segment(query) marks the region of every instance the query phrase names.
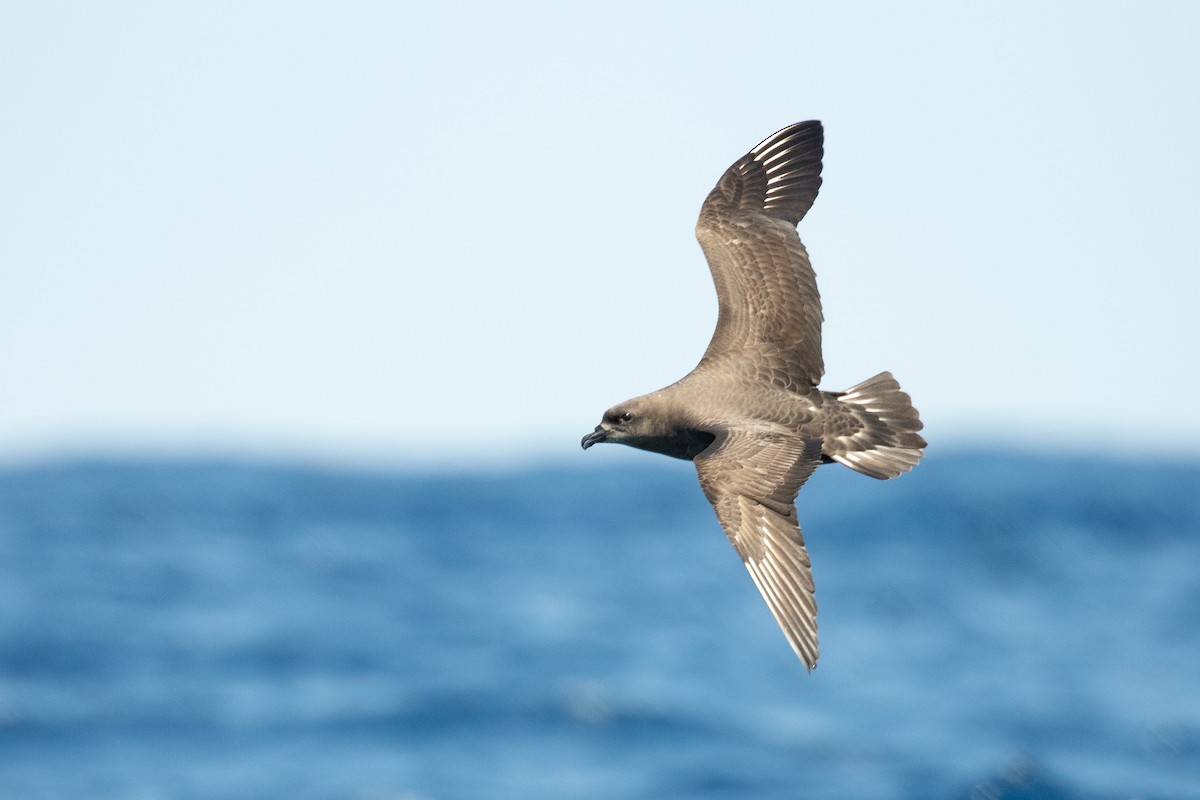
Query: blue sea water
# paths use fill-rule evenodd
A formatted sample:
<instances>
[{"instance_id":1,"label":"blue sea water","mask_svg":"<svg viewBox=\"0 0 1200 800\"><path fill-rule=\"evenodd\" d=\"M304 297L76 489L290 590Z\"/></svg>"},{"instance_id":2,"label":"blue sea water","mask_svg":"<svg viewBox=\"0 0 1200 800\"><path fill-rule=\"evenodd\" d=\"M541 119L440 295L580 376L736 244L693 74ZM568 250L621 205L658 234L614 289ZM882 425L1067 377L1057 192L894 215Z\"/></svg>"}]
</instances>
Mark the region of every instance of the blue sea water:
<instances>
[{"instance_id":1,"label":"blue sea water","mask_svg":"<svg viewBox=\"0 0 1200 800\"><path fill-rule=\"evenodd\" d=\"M57 463L0 470L0 798L139 800L233 799L409 800L677 798L795 798L939 800L1159 800L1200 797L1200 465L976 452L931 456L911 475L882 484L837 467L822 468L800 495L800 514L815 567L823 661L810 676L795 659L718 526L688 464L654 457L476 474L367 472L215 461Z\"/></svg>"}]
</instances>

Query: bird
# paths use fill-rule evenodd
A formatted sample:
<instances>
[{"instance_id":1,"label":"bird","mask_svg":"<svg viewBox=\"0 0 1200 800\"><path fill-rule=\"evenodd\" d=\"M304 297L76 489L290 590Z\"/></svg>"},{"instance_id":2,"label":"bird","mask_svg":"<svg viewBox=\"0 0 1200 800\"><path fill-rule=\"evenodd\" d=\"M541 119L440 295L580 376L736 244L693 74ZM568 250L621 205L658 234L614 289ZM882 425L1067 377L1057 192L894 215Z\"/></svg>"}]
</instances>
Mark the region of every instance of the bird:
<instances>
[{"instance_id":1,"label":"bird","mask_svg":"<svg viewBox=\"0 0 1200 800\"><path fill-rule=\"evenodd\" d=\"M674 384L612 406L581 443L584 451L597 443L615 443L694 462L704 495L794 652L811 673L819 658L814 581L796 509L798 491L819 466L836 462L875 479L893 478L917 466L927 446L918 412L890 372L883 372L841 392L818 389L824 370L821 340L823 314L814 271L796 228L812 206L822 184L824 129L819 120L791 124L763 140L726 170L702 204L695 232L711 271L718 300L718 320L711 340L696 368Z\"/></svg>"}]
</instances>

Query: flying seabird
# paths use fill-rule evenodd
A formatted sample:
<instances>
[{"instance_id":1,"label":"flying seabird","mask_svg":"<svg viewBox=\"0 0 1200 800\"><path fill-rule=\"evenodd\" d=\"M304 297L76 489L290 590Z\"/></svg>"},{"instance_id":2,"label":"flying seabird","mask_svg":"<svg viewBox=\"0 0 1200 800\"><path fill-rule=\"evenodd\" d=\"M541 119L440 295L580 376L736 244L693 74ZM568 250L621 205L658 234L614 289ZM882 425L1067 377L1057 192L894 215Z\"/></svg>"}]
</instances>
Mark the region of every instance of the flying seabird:
<instances>
[{"instance_id":1,"label":"flying seabird","mask_svg":"<svg viewBox=\"0 0 1200 800\"><path fill-rule=\"evenodd\" d=\"M715 332L699 364L678 383L609 408L594 431L581 440L584 449L601 442L618 443L694 462L702 488L725 531L794 651L811 672L819 658L813 578L795 507L798 490L819 465L835 461L879 480L895 477L917 465L926 446L917 412L890 373L884 372L840 393L817 388L824 371L821 347L822 312L813 269L795 228L814 202L822 182L823 130L820 121L805 121L786 127L761 142L725 172L701 208L696 234L708 262L718 295L719 313Z\"/></svg>"}]
</instances>

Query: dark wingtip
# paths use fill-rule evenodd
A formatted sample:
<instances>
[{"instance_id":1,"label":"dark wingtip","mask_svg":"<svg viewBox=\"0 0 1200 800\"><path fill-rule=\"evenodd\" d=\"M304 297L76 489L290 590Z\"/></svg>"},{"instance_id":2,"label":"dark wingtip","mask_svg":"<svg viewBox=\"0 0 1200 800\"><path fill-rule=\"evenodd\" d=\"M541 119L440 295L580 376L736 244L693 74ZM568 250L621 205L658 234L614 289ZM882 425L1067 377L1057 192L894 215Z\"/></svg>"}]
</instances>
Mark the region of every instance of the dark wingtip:
<instances>
[{"instance_id":1,"label":"dark wingtip","mask_svg":"<svg viewBox=\"0 0 1200 800\"><path fill-rule=\"evenodd\" d=\"M822 184L823 127L820 121L810 120L789 125L766 138L727 170L710 196L710 200L715 196L743 210L760 212L795 225L805 216L815 200Z\"/></svg>"},{"instance_id":2,"label":"dark wingtip","mask_svg":"<svg viewBox=\"0 0 1200 800\"><path fill-rule=\"evenodd\" d=\"M787 126L761 142L749 154L764 170L766 182L763 211L796 225L805 215L815 200L822 184L823 148L823 126L819 120L811 120Z\"/></svg>"}]
</instances>

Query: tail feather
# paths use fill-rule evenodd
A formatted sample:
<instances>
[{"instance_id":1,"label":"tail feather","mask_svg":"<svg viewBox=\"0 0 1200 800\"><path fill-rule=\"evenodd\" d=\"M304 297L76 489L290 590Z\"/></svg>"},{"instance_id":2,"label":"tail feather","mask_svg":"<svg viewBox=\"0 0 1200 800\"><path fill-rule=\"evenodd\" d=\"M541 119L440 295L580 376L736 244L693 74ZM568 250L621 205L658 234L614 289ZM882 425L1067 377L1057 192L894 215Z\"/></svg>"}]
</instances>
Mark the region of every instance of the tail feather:
<instances>
[{"instance_id":1,"label":"tail feather","mask_svg":"<svg viewBox=\"0 0 1200 800\"><path fill-rule=\"evenodd\" d=\"M849 405L852 415L861 425L858 429L827 443L827 456L861 473L880 479L892 478L910 470L921 460L927 441L917 433L923 426L908 394L902 391L898 383L889 372L883 372L846 390L838 396L839 402Z\"/></svg>"}]
</instances>

